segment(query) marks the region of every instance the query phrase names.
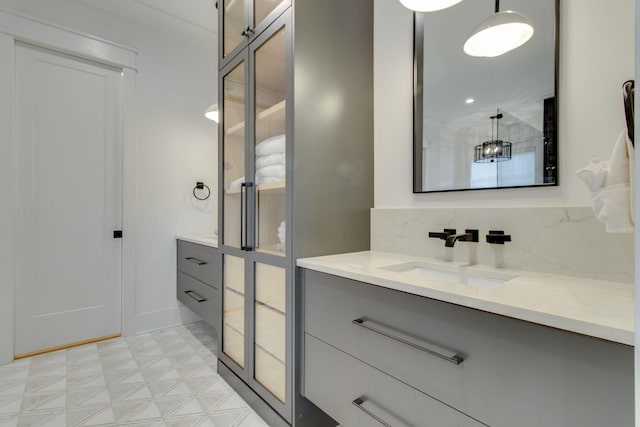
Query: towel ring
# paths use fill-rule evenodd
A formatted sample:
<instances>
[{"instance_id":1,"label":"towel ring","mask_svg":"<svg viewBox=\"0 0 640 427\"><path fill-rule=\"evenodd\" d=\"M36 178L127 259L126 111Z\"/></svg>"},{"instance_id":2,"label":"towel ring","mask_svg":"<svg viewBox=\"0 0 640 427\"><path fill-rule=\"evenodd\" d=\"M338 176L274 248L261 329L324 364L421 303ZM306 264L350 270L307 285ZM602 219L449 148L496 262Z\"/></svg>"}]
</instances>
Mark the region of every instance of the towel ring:
<instances>
[{"instance_id":1,"label":"towel ring","mask_svg":"<svg viewBox=\"0 0 640 427\"><path fill-rule=\"evenodd\" d=\"M206 200L210 197L211 193L210 189L207 185L202 182L197 182L195 187L193 189L193 196L198 200ZM207 195L198 195L202 192L203 192Z\"/></svg>"}]
</instances>

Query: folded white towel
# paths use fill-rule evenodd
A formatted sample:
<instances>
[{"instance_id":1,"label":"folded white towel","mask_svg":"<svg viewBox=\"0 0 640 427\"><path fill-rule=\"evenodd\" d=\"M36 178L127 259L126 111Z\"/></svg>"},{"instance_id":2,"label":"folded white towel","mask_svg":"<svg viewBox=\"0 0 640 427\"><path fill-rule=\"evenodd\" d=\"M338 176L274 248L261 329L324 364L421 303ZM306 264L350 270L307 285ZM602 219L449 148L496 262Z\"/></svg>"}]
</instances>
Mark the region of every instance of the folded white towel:
<instances>
[{"instance_id":1,"label":"folded white towel","mask_svg":"<svg viewBox=\"0 0 640 427\"><path fill-rule=\"evenodd\" d=\"M255 180L256 185L265 184L277 183L281 183L285 180L283 178L273 177L268 177L256 176L256 182Z\"/></svg>"},{"instance_id":2,"label":"folded white towel","mask_svg":"<svg viewBox=\"0 0 640 427\"><path fill-rule=\"evenodd\" d=\"M241 187L241 184L245 181L245 177L243 176L231 182L229 186L229 189L237 189Z\"/></svg>"},{"instance_id":3,"label":"folded white towel","mask_svg":"<svg viewBox=\"0 0 640 427\"><path fill-rule=\"evenodd\" d=\"M631 202L632 198L630 179L630 158L634 154L628 150L631 145L628 141L627 133L624 129L618 137L610 160L601 162L597 159L593 159L590 165L576 172L578 176L586 183L592 193L592 203L595 216L605 224L606 231L612 233L622 233L633 232L634 227Z\"/></svg>"},{"instance_id":4,"label":"folded white towel","mask_svg":"<svg viewBox=\"0 0 640 427\"><path fill-rule=\"evenodd\" d=\"M260 168L256 170L256 177L273 177L283 179L285 178L286 172L284 165L271 165Z\"/></svg>"},{"instance_id":5,"label":"folded white towel","mask_svg":"<svg viewBox=\"0 0 640 427\"><path fill-rule=\"evenodd\" d=\"M262 156L258 156L255 163L257 169L268 166L273 165L285 165L285 153L275 153L270 155Z\"/></svg>"},{"instance_id":6,"label":"folded white towel","mask_svg":"<svg viewBox=\"0 0 640 427\"><path fill-rule=\"evenodd\" d=\"M286 225L285 221L282 221L277 230L277 235L280 242L280 243L284 245L286 241Z\"/></svg>"},{"instance_id":7,"label":"folded white towel","mask_svg":"<svg viewBox=\"0 0 640 427\"><path fill-rule=\"evenodd\" d=\"M256 145L255 150L256 155L261 156L265 156L270 154L279 153L285 153L286 147L286 137L284 134L268 138Z\"/></svg>"}]
</instances>

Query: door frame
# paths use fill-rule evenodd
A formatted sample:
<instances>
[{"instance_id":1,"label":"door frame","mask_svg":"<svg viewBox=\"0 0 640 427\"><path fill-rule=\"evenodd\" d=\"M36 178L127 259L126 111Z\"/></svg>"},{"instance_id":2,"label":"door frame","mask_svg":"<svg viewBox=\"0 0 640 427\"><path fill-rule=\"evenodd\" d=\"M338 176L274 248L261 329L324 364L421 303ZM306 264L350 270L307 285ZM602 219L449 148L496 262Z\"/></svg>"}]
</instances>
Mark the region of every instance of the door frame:
<instances>
[{"instance_id":1,"label":"door frame","mask_svg":"<svg viewBox=\"0 0 640 427\"><path fill-rule=\"evenodd\" d=\"M0 343L0 365L12 362L14 358L15 312L15 234L16 182L15 159L16 148L15 129L15 43L19 41L112 66L122 68L122 195L123 199L122 214L122 224L126 234L122 241L122 278L121 282L122 334L127 335L133 332L135 316L135 228L136 141L135 134L135 104L136 50L125 46L59 26L0 9L0 89L0 93L12 95L0 98L0 201L0 288Z\"/></svg>"}]
</instances>

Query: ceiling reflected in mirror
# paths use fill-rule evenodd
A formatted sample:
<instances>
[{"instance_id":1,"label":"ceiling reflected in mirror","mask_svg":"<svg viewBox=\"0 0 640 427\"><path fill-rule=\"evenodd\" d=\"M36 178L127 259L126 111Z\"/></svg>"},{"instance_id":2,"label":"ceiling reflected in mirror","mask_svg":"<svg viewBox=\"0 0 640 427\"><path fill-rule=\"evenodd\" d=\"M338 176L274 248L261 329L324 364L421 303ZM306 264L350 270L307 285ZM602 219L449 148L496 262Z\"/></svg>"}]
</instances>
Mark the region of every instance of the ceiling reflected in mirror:
<instances>
[{"instance_id":1,"label":"ceiling reflected in mirror","mask_svg":"<svg viewBox=\"0 0 640 427\"><path fill-rule=\"evenodd\" d=\"M557 185L557 122L556 118L557 68L557 0L503 0L504 6L527 17L535 30L530 39L516 48L494 57L468 55L463 48L471 30L484 20L496 3L492 0L466 1L436 13L415 13L414 49L414 193L512 187ZM492 161L481 153L510 153L508 161L498 156ZM504 145L491 141L502 140ZM499 115L500 119L490 117Z\"/></svg>"}]
</instances>

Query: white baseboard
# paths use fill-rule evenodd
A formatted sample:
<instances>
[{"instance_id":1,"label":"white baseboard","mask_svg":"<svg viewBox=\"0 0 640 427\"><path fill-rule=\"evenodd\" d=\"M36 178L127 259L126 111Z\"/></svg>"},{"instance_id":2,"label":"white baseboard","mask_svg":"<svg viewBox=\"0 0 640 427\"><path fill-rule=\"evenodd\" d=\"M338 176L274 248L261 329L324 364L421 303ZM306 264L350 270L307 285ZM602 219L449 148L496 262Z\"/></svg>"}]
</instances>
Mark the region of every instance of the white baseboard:
<instances>
[{"instance_id":1,"label":"white baseboard","mask_svg":"<svg viewBox=\"0 0 640 427\"><path fill-rule=\"evenodd\" d=\"M150 331L178 325L191 323L202 319L184 305L180 304L178 306L156 311L138 314L134 316L132 324L123 329L123 336L129 336L134 335Z\"/></svg>"}]
</instances>

